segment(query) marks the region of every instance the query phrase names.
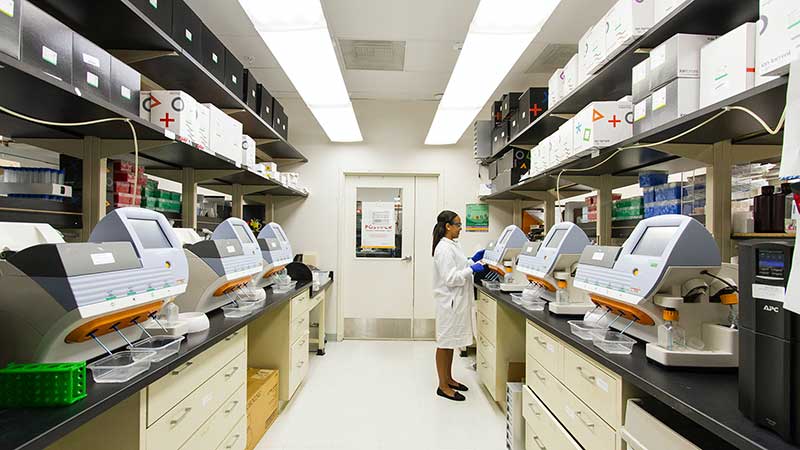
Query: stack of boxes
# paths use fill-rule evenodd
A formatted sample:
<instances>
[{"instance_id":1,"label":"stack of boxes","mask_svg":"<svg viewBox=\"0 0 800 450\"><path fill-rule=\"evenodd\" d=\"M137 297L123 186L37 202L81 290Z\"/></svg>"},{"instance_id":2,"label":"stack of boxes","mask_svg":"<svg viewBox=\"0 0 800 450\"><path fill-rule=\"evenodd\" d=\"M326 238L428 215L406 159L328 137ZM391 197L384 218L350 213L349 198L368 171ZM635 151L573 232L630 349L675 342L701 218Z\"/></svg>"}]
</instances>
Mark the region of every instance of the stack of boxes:
<instances>
[{"instance_id":1,"label":"stack of boxes","mask_svg":"<svg viewBox=\"0 0 800 450\"><path fill-rule=\"evenodd\" d=\"M613 202L612 211L612 221L625 220L638 220L644 218L644 197L638 196L625 199L620 199Z\"/></svg>"},{"instance_id":2,"label":"stack of boxes","mask_svg":"<svg viewBox=\"0 0 800 450\"><path fill-rule=\"evenodd\" d=\"M763 77L784 75L789 72L789 64L800 57L800 27L797 22L800 18L800 3L795 0L759 0L759 14L761 18L759 25L759 31L756 42L756 56L757 60L756 69L759 83L766 81Z\"/></svg>"},{"instance_id":3,"label":"stack of boxes","mask_svg":"<svg viewBox=\"0 0 800 450\"><path fill-rule=\"evenodd\" d=\"M689 178L683 187L682 204L681 214L686 215L705 215L706 195L706 175L698 175Z\"/></svg>"},{"instance_id":4,"label":"stack of boxes","mask_svg":"<svg viewBox=\"0 0 800 450\"><path fill-rule=\"evenodd\" d=\"M596 195L590 196L585 199L585 204L582 209L582 213L581 222L586 223L596 222L598 218L598 199ZM612 203L621 200L621 194L612 194ZM613 220L613 213L612 218ZM613 212L613 206L612 209Z\"/></svg>"},{"instance_id":5,"label":"stack of boxes","mask_svg":"<svg viewBox=\"0 0 800 450\"><path fill-rule=\"evenodd\" d=\"M143 188L143 196L142 207L161 212L166 212L181 213L181 194L164 190L158 189L158 182L149 178Z\"/></svg>"},{"instance_id":6,"label":"stack of boxes","mask_svg":"<svg viewBox=\"0 0 800 450\"><path fill-rule=\"evenodd\" d=\"M113 198L112 203L112 207L140 206L142 201L140 193L134 191L134 181L140 187L145 186L147 180L144 174L144 168L140 166L135 172L134 164L126 161L116 161L113 163L112 176L109 181Z\"/></svg>"},{"instance_id":7,"label":"stack of boxes","mask_svg":"<svg viewBox=\"0 0 800 450\"><path fill-rule=\"evenodd\" d=\"M571 153L580 156L588 151L605 148L631 138L633 131L632 104L630 96L617 101L592 102L572 119L573 130L572 147Z\"/></svg>"},{"instance_id":8,"label":"stack of boxes","mask_svg":"<svg viewBox=\"0 0 800 450\"><path fill-rule=\"evenodd\" d=\"M520 133L547 111L550 102L548 88L530 88L523 92L511 92L503 95L501 100L493 103L491 114L491 121L494 127L491 136L491 150L492 156L503 150L513 137Z\"/></svg>"},{"instance_id":9,"label":"stack of boxes","mask_svg":"<svg viewBox=\"0 0 800 450\"><path fill-rule=\"evenodd\" d=\"M647 218L661 215L672 214L697 215L704 214L706 199L705 174L691 177L685 182L668 182L668 174L664 172L650 172L640 174L639 179L640 186L643 190L644 204L644 216Z\"/></svg>"},{"instance_id":10,"label":"stack of boxes","mask_svg":"<svg viewBox=\"0 0 800 450\"><path fill-rule=\"evenodd\" d=\"M490 164L490 177L494 185L495 191L501 191L519 183L524 175L529 172L531 161L531 151L516 148L506 154L496 162Z\"/></svg>"},{"instance_id":11,"label":"stack of boxes","mask_svg":"<svg viewBox=\"0 0 800 450\"><path fill-rule=\"evenodd\" d=\"M701 48L700 94L699 108L704 108L738 94L754 87L756 75L756 57L755 53L756 41L756 23L746 23Z\"/></svg>"}]
</instances>

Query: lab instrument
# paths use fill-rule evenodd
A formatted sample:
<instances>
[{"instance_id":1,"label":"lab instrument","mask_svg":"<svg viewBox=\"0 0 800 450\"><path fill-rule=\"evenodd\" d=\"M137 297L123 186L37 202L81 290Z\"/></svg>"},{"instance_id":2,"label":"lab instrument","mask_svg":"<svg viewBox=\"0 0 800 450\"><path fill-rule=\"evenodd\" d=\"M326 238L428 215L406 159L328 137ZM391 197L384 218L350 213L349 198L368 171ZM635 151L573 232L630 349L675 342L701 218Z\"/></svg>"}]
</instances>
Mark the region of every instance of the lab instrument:
<instances>
[{"instance_id":1,"label":"lab instrument","mask_svg":"<svg viewBox=\"0 0 800 450\"><path fill-rule=\"evenodd\" d=\"M257 239L263 260L263 270L255 279L255 287L265 287L270 285L273 281L272 276L285 268L293 259L293 253L291 245L285 233L279 224L272 222L262 228Z\"/></svg>"},{"instance_id":2,"label":"lab instrument","mask_svg":"<svg viewBox=\"0 0 800 450\"><path fill-rule=\"evenodd\" d=\"M510 225L504 229L497 241L490 242L485 251L482 262L492 271L498 274L501 278L502 284L512 287L512 289L502 289L505 290L514 290L521 291L528 283L524 275L515 270L516 260L521 251L529 242L524 232L518 227L514 225Z\"/></svg>"}]
</instances>

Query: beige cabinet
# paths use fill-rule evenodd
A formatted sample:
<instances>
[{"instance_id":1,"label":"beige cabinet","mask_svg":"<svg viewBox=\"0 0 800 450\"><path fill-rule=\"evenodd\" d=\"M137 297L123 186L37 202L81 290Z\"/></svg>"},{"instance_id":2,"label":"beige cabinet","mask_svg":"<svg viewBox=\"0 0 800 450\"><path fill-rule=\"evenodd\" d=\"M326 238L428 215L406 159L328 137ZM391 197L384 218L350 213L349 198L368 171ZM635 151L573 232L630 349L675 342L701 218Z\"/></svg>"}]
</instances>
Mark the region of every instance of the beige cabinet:
<instances>
[{"instance_id":1,"label":"beige cabinet","mask_svg":"<svg viewBox=\"0 0 800 450\"><path fill-rule=\"evenodd\" d=\"M526 450L581 450L581 447L569 433L536 396L532 392L527 386L523 391L523 416L526 422Z\"/></svg>"},{"instance_id":2,"label":"beige cabinet","mask_svg":"<svg viewBox=\"0 0 800 450\"><path fill-rule=\"evenodd\" d=\"M478 324L477 351L478 349L477 368L481 382L486 388L494 400L504 406L505 402L506 385L508 381L509 363L525 363L525 322L523 317L480 291L477 299L478 309L477 320Z\"/></svg>"}]
</instances>

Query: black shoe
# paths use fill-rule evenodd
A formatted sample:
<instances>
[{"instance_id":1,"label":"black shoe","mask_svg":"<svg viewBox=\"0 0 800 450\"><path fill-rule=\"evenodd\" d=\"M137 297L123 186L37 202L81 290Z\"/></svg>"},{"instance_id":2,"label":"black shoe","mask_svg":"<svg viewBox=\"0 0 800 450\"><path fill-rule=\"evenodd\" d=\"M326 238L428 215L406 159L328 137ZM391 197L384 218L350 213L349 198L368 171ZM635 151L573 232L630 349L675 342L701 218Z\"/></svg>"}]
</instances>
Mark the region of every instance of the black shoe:
<instances>
[{"instance_id":1,"label":"black shoe","mask_svg":"<svg viewBox=\"0 0 800 450\"><path fill-rule=\"evenodd\" d=\"M464 392L469 391L469 388L466 386L460 383L455 383L457 384L450 384L449 387L457 391L461 391Z\"/></svg>"},{"instance_id":2,"label":"black shoe","mask_svg":"<svg viewBox=\"0 0 800 450\"><path fill-rule=\"evenodd\" d=\"M445 398L449 400L460 402L466 400L465 396L464 396L458 392L454 392L454 396L451 397L447 395L439 388L437 388L437 395Z\"/></svg>"}]
</instances>

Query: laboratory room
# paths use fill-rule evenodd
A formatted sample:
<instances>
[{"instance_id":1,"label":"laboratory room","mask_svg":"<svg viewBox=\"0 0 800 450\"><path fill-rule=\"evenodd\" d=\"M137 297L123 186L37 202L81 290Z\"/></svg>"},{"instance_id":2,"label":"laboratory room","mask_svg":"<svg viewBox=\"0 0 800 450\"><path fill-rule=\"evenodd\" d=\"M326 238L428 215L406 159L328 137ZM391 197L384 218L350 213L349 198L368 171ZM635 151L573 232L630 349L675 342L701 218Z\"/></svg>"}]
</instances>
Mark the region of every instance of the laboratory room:
<instances>
[{"instance_id":1,"label":"laboratory room","mask_svg":"<svg viewBox=\"0 0 800 450\"><path fill-rule=\"evenodd\" d=\"M800 0L0 0L0 450L734 450L800 450Z\"/></svg>"}]
</instances>

